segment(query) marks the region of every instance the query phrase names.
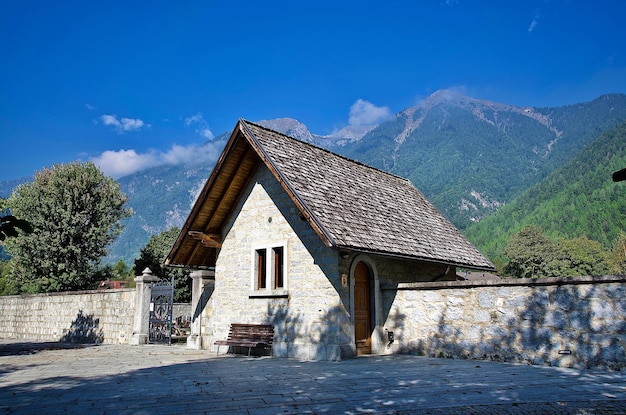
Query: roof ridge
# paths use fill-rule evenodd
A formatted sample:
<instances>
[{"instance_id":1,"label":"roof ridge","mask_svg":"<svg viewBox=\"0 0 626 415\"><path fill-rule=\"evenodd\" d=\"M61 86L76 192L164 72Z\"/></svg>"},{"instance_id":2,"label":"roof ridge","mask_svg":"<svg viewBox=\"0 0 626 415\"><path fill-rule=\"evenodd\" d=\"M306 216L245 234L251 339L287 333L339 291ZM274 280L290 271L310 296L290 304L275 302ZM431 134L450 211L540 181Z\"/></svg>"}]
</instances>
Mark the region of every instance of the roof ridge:
<instances>
[{"instance_id":1,"label":"roof ridge","mask_svg":"<svg viewBox=\"0 0 626 415\"><path fill-rule=\"evenodd\" d=\"M369 169L374 170L389 176L406 181L411 183L409 179L369 165L357 160L353 159L319 146L296 138L272 129L250 121L240 118L240 122L247 124L251 124L258 128L278 134L287 138L298 142L310 147L312 147L340 158L344 160L358 165Z\"/></svg>"},{"instance_id":2,"label":"roof ridge","mask_svg":"<svg viewBox=\"0 0 626 415\"><path fill-rule=\"evenodd\" d=\"M262 155L261 157L265 163L269 163L277 176L276 178L288 188L288 193L294 198L297 205L299 204L306 213L307 220L312 221L311 225L315 224L314 228L319 229L321 239L329 242L330 246L337 247L337 242L332 235L317 216L306 201L301 196L293 185L290 180L267 152L254 133L250 128L249 124L262 128L266 131L279 134L287 138L306 144L305 142L301 141L280 133L276 131L242 119L239 122L251 137L247 140L251 140L255 143L249 143L254 147L258 148Z\"/></svg>"}]
</instances>

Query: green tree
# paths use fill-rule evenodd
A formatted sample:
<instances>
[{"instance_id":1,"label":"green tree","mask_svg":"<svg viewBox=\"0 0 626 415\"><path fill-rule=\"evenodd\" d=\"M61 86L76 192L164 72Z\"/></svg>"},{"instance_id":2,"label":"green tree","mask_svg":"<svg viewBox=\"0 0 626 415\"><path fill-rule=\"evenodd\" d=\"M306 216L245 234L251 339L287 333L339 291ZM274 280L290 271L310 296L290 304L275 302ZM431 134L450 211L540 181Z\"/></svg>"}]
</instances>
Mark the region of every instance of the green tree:
<instances>
[{"instance_id":1,"label":"green tree","mask_svg":"<svg viewBox=\"0 0 626 415\"><path fill-rule=\"evenodd\" d=\"M531 225L523 228L516 234L512 236L504 251L509 260L508 264L505 267L505 273L513 277L520 278L535 278L555 276L558 265L554 262L558 256L558 251L548 237L545 236L542 229L536 226Z\"/></svg>"},{"instance_id":2,"label":"green tree","mask_svg":"<svg viewBox=\"0 0 626 415\"><path fill-rule=\"evenodd\" d=\"M541 228L531 225L523 228L511 237L505 251L509 261L504 267L506 275L523 278L559 277L589 275L605 275L611 273L611 263L607 250L597 241L591 240L586 237L579 237L571 239L560 239L555 243L546 236Z\"/></svg>"},{"instance_id":3,"label":"green tree","mask_svg":"<svg viewBox=\"0 0 626 415\"><path fill-rule=\"evenodd\" d=\"M611 268L612 272L619 274L626 274L626 232L622 231L616 240L612 251L610 257Z\"/></svg>"},{"instance_id":4,"label":"green tree","mask_svg":"<svg viewBox=\"0 0 626 415\"><path fill-rule=\"evenodd\" d=\"M134 274L133 273L132 271L122 259L120 259L114 264L113 269L113 277L116 279L123 280L127 279L132 278Z\"/></svg>"},{"instance_id":5,"label":"green tree","mask_svg":"<svg viewBox=\"0 0 626 415\"><path fill-rule=\"evenodd\" d=\"M10 277L10 272L12 268L12 260L6 261L0 261L0 296L13 295L18 294L18 290L13 281Z\"/></svg>"},{"instance_id":6,"label":"green tree","mask_svg":"<svg viewBox=\"0 0 626 415\"><path fill-rule=\"evenodd\" d=\"M20 292L47 292L94 288L94 272L101 258L106 255L106 246L115 239L122 229L121 221L132 213L125 205L127 198L121 191L118 183L111 178L105 177L92 162L55 165L35 173L34 181L19 186L8 199L8 206L16 216L24 218L30 222L35 232L7 240L6 246L12 257L11 279Z\"/></svg>"},{"instance_id":7,"label":"green tree","mask_svg":"<svg viewBox=\"0 0 626 415\"><path fill-rule=\"evenodd\" d=\"M591 240L586 237L579 237L568 240L560 240L557 244L557 248L559 252L560 268L559 276L601 275L605 275L610 273L610 266L609 255L599 242Z\"/></svg>"},{"instance_id":8,"label":"green tree","mask_svg":"<svg viewBox=\"0 0 626 415\"><path fill-rule=\"evenodd\" d=\"M174 302L191 302L191 281L188 270L177 268L167 268L161 267L165 260L180 232L180 228L174 227L151 237L145 247L141 250L139 258L135 260L134 266L135 274L140 275L145 268L149 268L154 275L162 279L170 279L174 275Z\"/></svg>"},{"instance_id":9,"label":"green tree","mask_svg":"<svg viewBox=\"0 0 626 415\"><path fill-rule=\"evenodd\" d=\"M100 282L107 280L121 280L128 281L127 287L135 287L134 276L133 270L129 268L123 259L119 259L114 265L106 264L102 267L98 268L94 275L96 280Z\"/></svg>"}]
</instances>

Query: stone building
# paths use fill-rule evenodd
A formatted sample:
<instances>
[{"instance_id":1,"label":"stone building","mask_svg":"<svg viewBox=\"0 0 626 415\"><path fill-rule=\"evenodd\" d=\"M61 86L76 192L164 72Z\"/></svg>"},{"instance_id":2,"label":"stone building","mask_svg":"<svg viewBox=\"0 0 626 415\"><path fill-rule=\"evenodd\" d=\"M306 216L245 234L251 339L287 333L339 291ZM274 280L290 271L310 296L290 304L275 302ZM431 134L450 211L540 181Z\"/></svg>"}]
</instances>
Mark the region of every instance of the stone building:
<instances>
[{"instance_id":1,"label":"stone building","mask_svg":"<svg viewBox=\"0 0 626 415\"><path fill-rule=\"evenodd\" d=\"M494 272L494 266L407 180L368 166L244 120L239 120L166 260L166 265L194 268L192 335L188 343L190 347L213 348L214 341L226 338L231 323L262 323L275 325L273 355L308 359L335 360L368 353L384 354L393 338L384 328L395 324L395 291L389 288L398 284L442 280L455 280L457 267Z\"/></svg>"}]
</instances>

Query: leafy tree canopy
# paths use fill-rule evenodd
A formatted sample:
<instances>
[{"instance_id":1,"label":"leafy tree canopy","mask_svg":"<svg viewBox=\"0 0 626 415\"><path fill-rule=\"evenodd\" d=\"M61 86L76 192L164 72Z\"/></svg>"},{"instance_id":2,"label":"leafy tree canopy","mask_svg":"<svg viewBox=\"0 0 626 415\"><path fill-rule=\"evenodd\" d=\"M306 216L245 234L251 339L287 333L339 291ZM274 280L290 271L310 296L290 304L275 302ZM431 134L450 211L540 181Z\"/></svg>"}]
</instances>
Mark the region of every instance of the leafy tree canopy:
<instances>
[{"instance_id":1,"label":"leafy tree canopy","mask_svg":"<svg viewBox=\"0 0 626 415\"><path fill-rule=\"evenodd\" d=\"M613 272L620 274L626 274L626 232L622 231L616 241L610 256L610 261L613 268Z\"/></svg>"},{"instance_id":2,"label":"leafy tree canopy","mask_svg":"<svg viewBox=\"0 0 626 415\"><path fill-rule=\"evenodd\" d=\"M120 258L114 265L106 264L95 272L95 279L100 282L107 280L115 280L117 281L122 280L127 281L127 287L135 287L134 276L135 276L132 269L129 269L128 265ZM100 289L103 287L99 285Z\"/></svg>"},{"instance_id":3,"label":"leafy tree canopy","mask_svg":"<svg viewBox=\"0 0 626 415\"><path fill-rule=\"evenodd\" d=\"M505 274L519 278L535 278L609 274L613 269L609 256L601 244L585 237L578 237L570 240L560 239L554 242L545 236L541 228L531 225L523 228L516 234L512 236L504 252L510 260L504 267Z\"/></svg>"},{"instance_id":4,"label":"leafy tree canopy","mask_svg":"<svg viewBox=\"0 0 626 415\"><path fill-rule=\"evenodd\" d=\"M134 267L136 275L140 275L145 268L149 268L154 275L162 279L170 279L174 275L174 302L187 302L191 301L191 288L189 274L188 270L176 268L167 268L161 267L165 260L181 230L175 226L171 228L151 237L145 247L141 250L139 258L135 260Z\"/></svg>"},{"instance_id":5,"label":"leafy tree canopy","mask_svg":"<svg viewBox=\"0 0 626 415\"><path fill-rule=\"evenodd\" d=\"M101 258L106 255L106 246L113 241L122 230L121 220L129 216L131 212L125 206L127 198L120 190L119 184L111 178L105 177L93 163L74 163L55 165L37 172L33 182L20 185L8 198L8 206L13 214L28 221L33 227L32 234L21 234L15 238L7 239L6 246L12 257L11 280L20 292L50 292L94 288L94 272Z\"/></svg>"}]
</instances>

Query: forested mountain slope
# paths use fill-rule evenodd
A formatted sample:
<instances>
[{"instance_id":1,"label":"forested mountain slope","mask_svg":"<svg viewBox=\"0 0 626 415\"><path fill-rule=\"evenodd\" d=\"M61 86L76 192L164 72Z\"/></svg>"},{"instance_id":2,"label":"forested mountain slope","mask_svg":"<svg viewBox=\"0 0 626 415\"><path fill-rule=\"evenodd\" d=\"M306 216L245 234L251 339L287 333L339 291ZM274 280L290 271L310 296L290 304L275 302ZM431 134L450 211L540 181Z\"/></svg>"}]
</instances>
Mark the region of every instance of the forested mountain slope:
<instances>
[{"instance_id":1,"label":"forested mountain slope","mask_svg":"<svg viewBox=\"0 0 626 415\"><path fill-rule=\"evenodd\" d=\"M410 179L454 224L462 230L510 203L517 196L569 160L601 134L626 120L626 94L605 95L589 102L553 108L530 108L479 100L444 90L439 91L418 104L399 113L391 120L380 125L363 128L349 127L329 136L320 136L311 133L306 126L293 119L283 118L261 122L279 131L330 149L341 154ZM110 247L107 262L114 263L120 258L130 265L150 237L172 226L181 226L189 212L197 194L213 168L215 160L206 159L192 165L162 166L142 171L119 179L122 189L129 197L128 205L134 210L134 216L125 221L126 229ZM228 132L208 143L216 153L229 136ZM8 194L13 185L0 183L0 190ZM498 251L482 242L478 244L489 253Z\"/></svg>"},{"instance_id":2,"label":"forested mountain slope","mask_svg":"<svg viewBox=\"0 0 626 415\"><path fill-rule=\"evenodd\" d=\"M543 229L546 235L556 238L564 238L568 239L583 236L599 242L609 250L621 232L626 230L626 182L612 182L612 173L626 167L626 122L602 134L570 161L550 174L538 184L528 189L513 201L500 209L494 214L465 229L465 235L493 260L497 259L502 253L510 236L526 225L536 225Z\"/></svg>"},{"instance_id":3,"label":"forested mountain slope","mask_svg":"<svg viewBox=\"0 0 626 415\"><path fill-rule=\"evenodd\" d=\"M526 189L542 180L552 170L571 158L601 132L614 127L626 119L626 96L621 94L606 95L590 102L555 108L525 108L474 99L447 91L439 91L421 103L398 114L395 119L382 124L367 134L359 141L345 148L344 154L361 161L410 179L454 224L462 229L492 213Z\"/></svg>"}]
</instances>

